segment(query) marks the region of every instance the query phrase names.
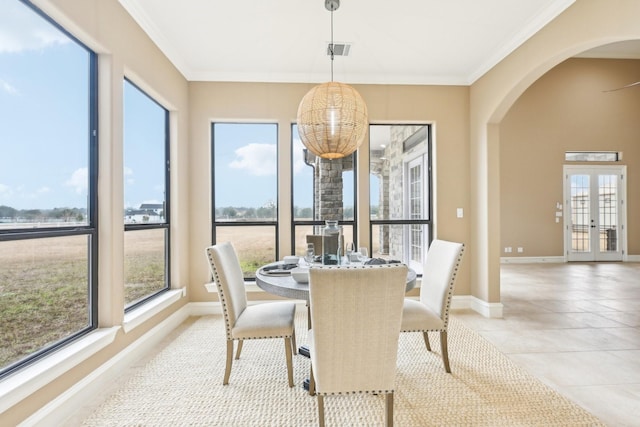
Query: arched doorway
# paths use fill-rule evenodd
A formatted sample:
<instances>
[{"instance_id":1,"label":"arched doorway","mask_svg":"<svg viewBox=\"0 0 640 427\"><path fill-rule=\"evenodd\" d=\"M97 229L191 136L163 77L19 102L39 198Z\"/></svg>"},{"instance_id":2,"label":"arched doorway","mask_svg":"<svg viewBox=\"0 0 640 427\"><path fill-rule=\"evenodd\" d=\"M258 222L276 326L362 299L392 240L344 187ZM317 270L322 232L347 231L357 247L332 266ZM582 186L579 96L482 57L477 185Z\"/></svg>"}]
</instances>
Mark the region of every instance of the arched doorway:
<instances>
[{"instance_id":1,"label":"arched doorway","mask_svg":"<svg viewBox=\"0 0 640 427\"><path fill-rule=\"evenodd\" d=\"M611 2L601 1L575 3L562 14L471 86L470 143L472 188L471 205L474 212L471 241L474 251L472 262L472 295L476 301L476 310L487 316L499 318L502 314L502 305L500 301L500 262L501 248L500 203L501 199L500 180L500 126L507 113L522 94L543 75L568 58L595 47L618 41L640 38L640 23L634 18L639 11L640 5L628 2L615 2L615 9Z\"/></svg>"}]
</instances>

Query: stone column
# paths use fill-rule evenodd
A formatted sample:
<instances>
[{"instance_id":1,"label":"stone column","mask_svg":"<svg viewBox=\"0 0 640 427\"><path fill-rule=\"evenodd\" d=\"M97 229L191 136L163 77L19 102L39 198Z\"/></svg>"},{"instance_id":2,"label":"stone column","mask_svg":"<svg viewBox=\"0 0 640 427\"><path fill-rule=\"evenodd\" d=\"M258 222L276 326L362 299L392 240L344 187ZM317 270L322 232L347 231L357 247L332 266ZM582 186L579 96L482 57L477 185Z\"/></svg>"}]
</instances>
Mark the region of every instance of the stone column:
<instances>
[{"instance_id":1,"label":"stone column","mask_svg":"<svg viewBox=\"0 0 640 427\"><path fill-rule=\"evenodd\" d=\"M317 166L315 170L315 206L316 220L343 220L343 179L342 175L343 169L343 163L342 159L331 160L327 159L317 158Z\"/></svg>"}]
</instances>

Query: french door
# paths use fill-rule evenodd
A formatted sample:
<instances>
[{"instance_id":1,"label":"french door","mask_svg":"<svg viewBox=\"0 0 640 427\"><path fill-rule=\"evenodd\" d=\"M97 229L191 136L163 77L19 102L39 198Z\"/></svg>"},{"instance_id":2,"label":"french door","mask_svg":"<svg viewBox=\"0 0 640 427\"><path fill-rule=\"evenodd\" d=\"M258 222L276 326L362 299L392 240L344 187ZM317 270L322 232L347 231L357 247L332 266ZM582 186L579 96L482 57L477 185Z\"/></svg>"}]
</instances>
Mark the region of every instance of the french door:
<instances>
[{"instance_id":1,"label":"french door","mask_svg":"<svg viewBox=\"0 0 640 427\"><path fill-rule=\"evenodd\" d=\"M565 183L564 188L565 212L564 216L565 246L568 261L622 261L624 252L625 230L625 193L624 178L626 170L626 166L573 166L565 165L564 170Z\"/></svg>"},{"instance_id":2,"label":"french door","mask_svg":"<svg viewBox=\"0 0 640 427\"><path fill-rule=\"evenodd\" d=\"M406 178L407 185L405 189L406 193L405 199L406 205L407 219L414 220L418 220L425 217L426 208L426 177L425 156L423 155L406 163ZM409 260L408 264L410 268L419 268L421 272L422 266L426 258L426 253L424 249L428 247L428 242L424 224L408 224L405 245L405 259Z\"/></svg>"}]
</instances>

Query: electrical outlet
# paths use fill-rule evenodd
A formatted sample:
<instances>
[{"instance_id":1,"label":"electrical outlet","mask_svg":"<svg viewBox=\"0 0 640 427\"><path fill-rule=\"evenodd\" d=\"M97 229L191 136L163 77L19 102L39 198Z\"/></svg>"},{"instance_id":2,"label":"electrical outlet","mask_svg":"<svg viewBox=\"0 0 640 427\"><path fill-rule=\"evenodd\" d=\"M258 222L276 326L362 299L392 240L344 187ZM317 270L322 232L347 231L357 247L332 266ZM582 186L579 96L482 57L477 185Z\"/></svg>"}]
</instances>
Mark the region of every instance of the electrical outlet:
<instances>
[{"instance_id":1,"label":"electrical outlet","mask_svg":"<svg viewBox=\"0 0 640 427\"><path fill-rule=\"evenodd\" d=\"M517 250L518 253L523 253L524 249L523 251L523 247L518 247Z\"/></svg>"},{"instance_id":2,"label":"electrical outlet","mask_svg":"<svg viewBox=\"0 0 640 427\"><path fill-rule=\"evenodd\" d=\"M512 251L512 247L505 247L504 250L505 253L511 253Z\"/></svg>"}]
</instances>

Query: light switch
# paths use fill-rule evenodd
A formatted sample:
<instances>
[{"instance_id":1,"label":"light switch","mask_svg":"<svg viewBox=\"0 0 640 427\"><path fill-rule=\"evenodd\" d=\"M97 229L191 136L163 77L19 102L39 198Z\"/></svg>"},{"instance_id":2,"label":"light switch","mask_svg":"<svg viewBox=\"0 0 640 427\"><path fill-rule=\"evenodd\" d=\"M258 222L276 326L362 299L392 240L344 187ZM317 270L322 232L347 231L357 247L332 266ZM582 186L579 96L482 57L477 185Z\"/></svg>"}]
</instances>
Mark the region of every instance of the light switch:
<instances>
[{"instance_id":1,"label":"light switch","mask_svg":"<svg viewBox=\"0 0 640 427\"><path fill-rule=\"evenodd\" d=\"M463 208L457 208L457 218L463 218Z\"/></svg>"}]
</instances>

